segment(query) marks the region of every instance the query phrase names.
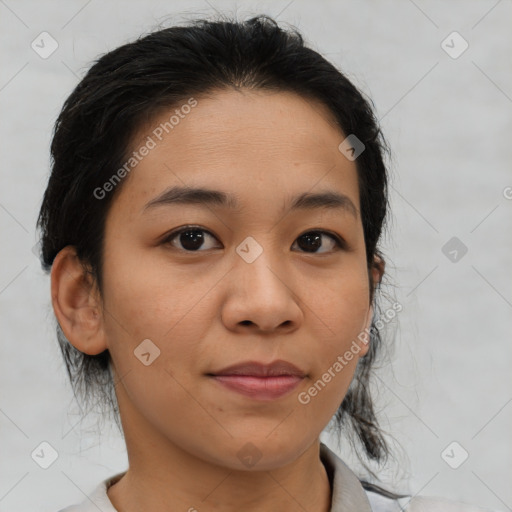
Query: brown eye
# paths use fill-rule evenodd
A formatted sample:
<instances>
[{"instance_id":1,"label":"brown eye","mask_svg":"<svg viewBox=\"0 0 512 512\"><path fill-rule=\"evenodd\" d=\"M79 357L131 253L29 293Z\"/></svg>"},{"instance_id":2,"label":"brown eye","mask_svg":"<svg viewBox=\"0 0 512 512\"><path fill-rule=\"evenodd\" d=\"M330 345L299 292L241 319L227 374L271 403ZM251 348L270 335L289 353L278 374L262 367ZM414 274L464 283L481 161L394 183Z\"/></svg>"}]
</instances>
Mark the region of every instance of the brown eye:
<instances>
[{"instance_id":1,"label":"brown eye","mask_svg":"<svg viewBox=\"0 0 512 512\"><path fill-rule=\"evenodd\" d=\"M310 231L298 237L296 242L304 252L315 253L320 253L329 252L335 249L340 249L344 247L344 245L340 238L334 235L324 231ZM318 249L326 246L326 250L322 251L318 251ZM323 243L327 239L329 243Z\"/></svg>"},{"instance_id":2,"label":"brown eye","mask_svg":"<svg viewBox=\"0 0 512 512\"><path fill-rule=\"evenodd\" d=\"M215 237L210 233L202 228L194 227L186 227L172 233L164 240L163 244L168 244L180 250L191 252L202 252L198 249L208 250L216 247L210 247L211 243L209 240L211 239L215 240Z\"/></svg>"}]
</instances>

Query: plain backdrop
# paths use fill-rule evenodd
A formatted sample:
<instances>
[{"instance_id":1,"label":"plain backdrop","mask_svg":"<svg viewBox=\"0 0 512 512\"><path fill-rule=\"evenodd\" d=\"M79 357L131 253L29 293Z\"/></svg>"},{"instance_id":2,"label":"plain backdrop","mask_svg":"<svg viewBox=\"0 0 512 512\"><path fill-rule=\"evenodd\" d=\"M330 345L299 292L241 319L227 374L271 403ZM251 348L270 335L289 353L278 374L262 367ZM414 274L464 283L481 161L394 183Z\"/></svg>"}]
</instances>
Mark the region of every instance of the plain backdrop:
<instances>
[{"instance_id":1,"label":"plain backdrop","mask_svg":"<svg viewBox=\"0 0 512 512\"><path fill-rule=\"evenodd\" d=\"M439 495L499 510L512 510L511 461L512 386L510 377L512 309L511 269L512 197L512 118L511 1L439 1L418 0L368 1L155 1L74 0L65 2L0 0L1 64L0 68L1 160L0 214L2 249L0 284L2 348L0 363L0 476L0 511L53 511L83 499L99 481L127 467L123 438L111 427L97 432L94 415L81 422L54 334L48 276L44 274L32 250L37 241L35 222L49 172L49 145L54 122L63 103L95 57L159 26L216 14L216 10L242 18L263 12L301 29L308 43L346 73L374 102L376 111L393 151L391 199L392 215L383 248L388 261L388 290L404 307L391 331L395 332L394 345L376 378L382 424L394 441L396 460L380 473L386 485L415 494ZM54 463L44 470L31 456L48 442L58 455ZM46 31L59 46L45 59L32 48ZM344 439L339 452L356 471L360 470ZM336 440L326 432L322 438L337 451Z\"/></svg>"}]
</instances>

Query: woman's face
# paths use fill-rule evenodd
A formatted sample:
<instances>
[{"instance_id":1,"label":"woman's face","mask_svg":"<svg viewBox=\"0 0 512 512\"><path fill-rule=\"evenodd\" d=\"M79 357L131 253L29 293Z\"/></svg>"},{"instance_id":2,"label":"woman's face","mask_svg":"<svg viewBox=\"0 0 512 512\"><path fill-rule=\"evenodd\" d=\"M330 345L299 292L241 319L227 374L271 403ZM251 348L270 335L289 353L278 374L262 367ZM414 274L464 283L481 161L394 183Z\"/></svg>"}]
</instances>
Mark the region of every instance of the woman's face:
<instances>
[{"instance_id":1,"label":"woman's face","mask_svg":"<svg viewBox=\"0 0 512 512\"><path fill-rule=\"evenodd\" d=\"M105 337L119 383L116 388L126 438L139 434L168 442L200 459L233 468L272 469L294 460L314 442L342 402L359 358L369 349L360 335L368 324L370 314L368 272L360 211L356 165L339 151L338 146L346 137L333 123L326 108L291 93L229 90L198 99L194 108L184 108L167 133L161 127L177 109L170 109L139 134L132 148L136 152L144 143L149 149L127 176L107 215L104 256L103 322ZM266 365L279 360L293 364L304 375L267 378L254 376L220 377L223 369L240 363L257 362ZM216 191L195 202L169 190L185 187ZM312 200L307 196L326 192L341 195L338 201ZM171 236L172 232L190 225L197 231Z\"/></svg>"}]
</instances>

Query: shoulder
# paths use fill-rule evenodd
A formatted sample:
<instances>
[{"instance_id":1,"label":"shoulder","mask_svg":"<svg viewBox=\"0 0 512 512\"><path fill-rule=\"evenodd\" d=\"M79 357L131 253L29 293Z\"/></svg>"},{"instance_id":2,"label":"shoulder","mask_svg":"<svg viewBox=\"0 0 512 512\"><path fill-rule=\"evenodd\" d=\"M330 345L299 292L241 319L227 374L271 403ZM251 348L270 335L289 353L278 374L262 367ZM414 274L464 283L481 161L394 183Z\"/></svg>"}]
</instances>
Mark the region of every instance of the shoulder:
<instances>
[{"instance_id":1,"label":"shoulder","mask_svg":"<svg viewBox=\"0 0 512 512\"><path fill-rule=\"evenodd\" d=\"M388 497L376 491L365 489L365 491L371 506L372 512L499 512L488 509L478 507L461 502L446 499L438 497L424 496L420 496L397 498Z\"/></svg>"},{"instance_id":2,"label":"shoulder","mask_svg":"<svg viewBox=\"0 0 512 512\"><path fill-rule=\"evenodd\" d=\"M339 456L323 443L321 443L321 458L331 479L332 491L332 501L331 512L353 511L363 512L499 512L495 510L481 508L464 503L436 497L424 496L415 496L394 493L382 488L378 485L359 478L342 460Z\"/></svg>"},{"instance_id":3,"label":"shoulder","mask_svg":"<svg viewBox=\"0 0 512 512\"><path fill-rule=\"evenodd\" d=\"M107 491L108 487L109 487L123 476L125 472L122 472L105 479L98 484L90 494L86 496L84 500L80 503L71 505L57 512L98 512L99 509L102 512L117 512L113 506L108 496Z\"/></svg>"}]
</instances>

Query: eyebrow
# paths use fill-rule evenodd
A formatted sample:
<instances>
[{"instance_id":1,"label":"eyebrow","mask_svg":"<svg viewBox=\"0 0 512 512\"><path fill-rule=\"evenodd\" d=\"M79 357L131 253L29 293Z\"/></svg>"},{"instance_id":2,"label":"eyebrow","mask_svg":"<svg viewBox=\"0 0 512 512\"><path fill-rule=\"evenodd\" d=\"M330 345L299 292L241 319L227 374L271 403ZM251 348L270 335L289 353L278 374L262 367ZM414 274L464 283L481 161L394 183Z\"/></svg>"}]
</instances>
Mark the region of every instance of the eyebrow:
<instances>
[{"instance_id":1,"label":"eyebrow","mask_svg":"<svg viewBox=\"0 0 512 512\"><path fill-rule=\"evenodd\" d=\"M220 207L226 207L232 209L240 209L239 203L235 195L221 191L204 188L175 186L168 189L150 201L144 206L143 211L164 205L187 204L210 205ZM358 217L358 211L352 200L344 194L328 190L315 193L306 192L291 198L290 210L338 209L344 210L351 214L356 218ZM287 209L285 204L283 210Z\"/></svg>"}]
</instances>

